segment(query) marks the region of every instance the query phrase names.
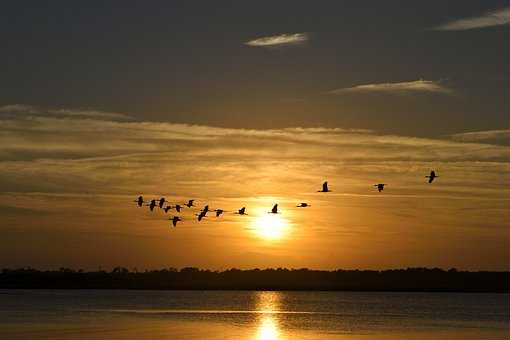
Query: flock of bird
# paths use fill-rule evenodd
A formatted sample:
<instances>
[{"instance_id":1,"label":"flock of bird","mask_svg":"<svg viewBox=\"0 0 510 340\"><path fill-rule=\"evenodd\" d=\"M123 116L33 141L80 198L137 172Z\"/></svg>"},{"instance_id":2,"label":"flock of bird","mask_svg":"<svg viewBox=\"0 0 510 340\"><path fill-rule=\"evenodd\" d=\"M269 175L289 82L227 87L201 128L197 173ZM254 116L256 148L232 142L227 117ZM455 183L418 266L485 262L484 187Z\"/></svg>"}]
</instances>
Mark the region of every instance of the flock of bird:
<instances>
[{"instance_id":1,"label":"flock of bird","mask_svg":"<svg viewBox=\"0 0 510 340\"><path fill-rule=\"evenodd\" d=\"M177 213L181 213L184 207L190 208L195 207L193 199L188 200L188 203L171 205L164 197L157 199L153 199L149 201L144 200L143 196L139 196L135 201L139 208L146 204L152 213L157 206L166 213L174 208ZM210 209L209 205L205 205L196 216L198 221L201 221L210 212L214 212L216 217L220 217L226 211L222 209ZM428 179L428 183L432 183L438 177L433 169L429 175L424 177ZM180 216L175 215L169 219L174 227L176 227L178 222L182 220ZM331 192L328 186L328 182L323 182L322 189L317 192L326 193ZM374 185L379 192L382 192L387 184L379 183ZM233 213L235 214L242 215L247 215L245 206ZM267 213L274 214L278 214L278 204L274 204L273 208ZM295 207L304 208L311 207L311 205L305 202L302 202Z\"/></svg>"}]
</instances>

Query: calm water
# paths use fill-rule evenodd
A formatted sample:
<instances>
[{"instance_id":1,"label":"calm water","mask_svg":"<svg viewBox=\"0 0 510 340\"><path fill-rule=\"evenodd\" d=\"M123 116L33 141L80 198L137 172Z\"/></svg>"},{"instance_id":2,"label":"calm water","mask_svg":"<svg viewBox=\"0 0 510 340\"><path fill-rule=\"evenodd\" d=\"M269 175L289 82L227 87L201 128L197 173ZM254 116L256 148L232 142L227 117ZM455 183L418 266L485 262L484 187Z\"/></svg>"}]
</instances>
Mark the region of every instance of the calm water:
<instances>
[{"instance_id":1,"label":"calm water","mask_svg":"<svg viewBox=\"0 0 510 340\"><path fill-rule=\"evenodd\" d=\"M326 338L355 339L428 339L434 335L460 339L510 339L510 294L396 293L308 292L180 291L69 290L65 291L37 290L0 290L0 339L137 339L142 337L154 339L318 339Z\"/></svg>"}]
</instances>

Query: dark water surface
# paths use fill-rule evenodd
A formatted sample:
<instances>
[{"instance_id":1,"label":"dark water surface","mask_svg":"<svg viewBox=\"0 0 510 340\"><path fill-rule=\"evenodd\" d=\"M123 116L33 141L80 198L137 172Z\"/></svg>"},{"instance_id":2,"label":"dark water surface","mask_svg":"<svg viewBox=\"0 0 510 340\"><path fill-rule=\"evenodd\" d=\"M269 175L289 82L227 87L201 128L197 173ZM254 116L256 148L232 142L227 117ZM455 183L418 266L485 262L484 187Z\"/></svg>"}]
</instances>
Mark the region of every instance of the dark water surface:
<instances>
[{"instance_id":1,"label":"dark water surface","mask_svg":"<svg viewBox=\"0 0 510 340\"><path fill-rule=\"evenodd\" d=\"M136 339L141 337L164 339L358 339L429 339L433 336L454 339L510 339L510 294L418 293L298 292L199 291L139 291L117 290L0 290L0 339Z\"/></svg>"}]
</instances>

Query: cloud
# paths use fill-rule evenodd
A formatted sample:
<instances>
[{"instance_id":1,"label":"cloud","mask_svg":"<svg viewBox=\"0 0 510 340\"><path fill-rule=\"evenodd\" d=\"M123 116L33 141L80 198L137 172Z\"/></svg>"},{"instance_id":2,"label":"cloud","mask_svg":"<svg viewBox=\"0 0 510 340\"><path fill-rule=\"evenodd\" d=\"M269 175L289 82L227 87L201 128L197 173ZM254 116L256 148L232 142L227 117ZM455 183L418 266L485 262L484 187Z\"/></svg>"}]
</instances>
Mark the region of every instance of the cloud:
<instances>
[{"instance_id":1,"label":"cloud","mask_svg":"<svg viewBox=\"0 0 510 340\"><path fill-rule=\"evenodd\" d=\"M468 143L463 141L481 141L486 134L493 135L497 132L476 133L455 135L454 140L409 137L392 135L382 135L370 130L315 127L311 128L299 127L260 130L254 129L239 129L160 122L114 120L118 117L130 117L122 114L112 114L95 111L93 115L81 116L77 110L59 110L61 116L35 115L31 112L39 112L38 108L28 107L29 112L15 115L0 116L0 154L5 161L22 161L60 159L84 160L113 157L165 154L172 153L179 159L192 159L197 156L200 160L237 158L241 156L259 158L269 157L274 159L356 161L361 162L405 160L425 161L432 160L467 160L496 159L510 156L508 148L488 144ZM54 113L58 110L46 110ZM496 134L505 134L506 130Z\"/></svg>"},{"instance_id":2,"label":"cloud","mask_svg":"<svg viewBox=\"0 0 510 340\"><path fill-rule=\"evenodd\" d=\"M452 93L451 89L442 84L438 81L417 80L415 81L391 83L380 83L359 85L351 87L337 89L327 92L331 94L339 95L349 93L408 93L412 92L435 93L440 93L447 94Z\"/></svg>"},{"instance_id":3,"label":"cloud","mask_svg":"<svg viewBox=\"0 0 510 340\"><path fill-rule=\"evenodd\" d=\"M504 129L502 130L492 130L471 132L455 134L451 136L454 140L466 142L480 142L489 141L493 142L502 141L510 141L510 129Z\"/></svg>"},{"instance_id":4,"label":"cloud","mask_svg":"<svg viewBox=\"0 0 510 340\"><path fill-rule=\"evenodd\" d=\"M228 197L248 197L272 194L271 190L286 192L303 189L287 189L295 186L308 185L312 187L326 178L339 181L347 193L366 193L366 187L358 188L359 183L377 181L381 173L385 173L385 181L398 182L402 173L413 171L429 172L431 167L445 171L462 163L461 170L449 170L451 178L455 178L454 172L463 173L462 181L469 184L470 178L464 174L485 164L484 174L510 172L510 147L483 143L470 136L474 142L462 140L459 136L453 139L440 139L385 135L368 130L317 127L313 128L298 127L264 130L227 128L159 122L115 120L97 111L94 118L71 114L58 116L32 115L40 110L34 107L27 107L29 112L21 113L22 106L16 115L0 116L0 186L3 192L30 192L63 193L84 192L110 194L132 193L134 178L138 192L159 192L162 178L172 185L173 192L177 194L211 197L226 193ZM147 176L148 168L155 176ZM74 110L62 110L66 112L79 112Z\"/></svg>"},{"instance_id":5,"label":"cloud","mask_svg":"<svg viewBox=\"0 0 510 340\"><path fill-rule=\"evenodd\" d=\"M307 33L296 33L292 34L284 34L272 36L258 38L244 43L246 45L256 47L261 47L280 46L285 45L300 44L308 41L309 37Z\"/></svg>"},{"instance_id":6,"label":"cloud","mask_svg":"<svg viewBox=\"0 0 510 340\"><path fill-rule=\"evenodd\" d=\"M22 116L29 117L44 117L67 118L75 118L90 119L103 120L126 121L134 120L133 118L125 114L100 111L96 110L82 109L56 109L52 108L48 109L22 104L11 104L11 105L0 106L0 118L6 119L7 118L14 118Z\"/></svg>"},{"instance_id":7,"label":"cloud","mask_svg":"<svg viewBox=\"0 0 510 340\"><path fill-rule=\"evenodd\" d=\"M456 20L451 21L439 26L434 28L435 30L444 31L458 31L475 29L479 29L489 27L497 26L506 25L510 24L510 7L506 7L501 9L488 12L482 15L477 17L467 18Z\"/></svg>"}]
</instances>

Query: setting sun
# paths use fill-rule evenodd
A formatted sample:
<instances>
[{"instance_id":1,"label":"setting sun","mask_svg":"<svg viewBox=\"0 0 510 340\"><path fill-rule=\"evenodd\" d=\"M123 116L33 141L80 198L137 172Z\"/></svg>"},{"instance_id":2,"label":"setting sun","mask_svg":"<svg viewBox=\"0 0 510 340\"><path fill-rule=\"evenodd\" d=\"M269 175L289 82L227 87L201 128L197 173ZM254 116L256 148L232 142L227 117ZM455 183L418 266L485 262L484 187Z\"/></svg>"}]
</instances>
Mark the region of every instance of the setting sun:
<instances>
[{"instance_id":1,"label":"setting sun","mask_svg":"<svg viewBox=\"0 0 510 340\"><path fill-rule=\"evenodd\" d=\"M276 214L261 213L259 216L254 219L253 224L253 229L256 235L261 238L268 240L279 240L285 237L289 232L289 222L284 218L280 215Z\"/></svg>"}]
</instances>

